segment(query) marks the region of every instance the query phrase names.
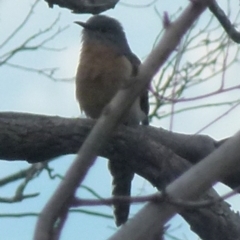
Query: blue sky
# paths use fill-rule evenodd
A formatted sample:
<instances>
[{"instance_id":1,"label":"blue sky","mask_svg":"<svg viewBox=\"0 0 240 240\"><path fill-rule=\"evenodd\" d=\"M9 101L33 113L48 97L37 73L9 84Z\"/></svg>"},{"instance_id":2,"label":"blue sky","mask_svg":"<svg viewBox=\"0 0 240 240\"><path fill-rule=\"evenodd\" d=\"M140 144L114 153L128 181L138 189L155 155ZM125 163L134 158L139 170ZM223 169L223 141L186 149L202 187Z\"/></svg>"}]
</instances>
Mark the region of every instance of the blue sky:
<instances>
[{"instance_id":1,"label":"blue sky","mask_svg":"<svg viewBox=\"0 0 240 240\"><path fill-rule=\"evenodd\" d=\"M53 81L41 75L3 66L0 70L0 111L10 111L25 112L49 115L56 115L66 117L79 117L80 113L75 97L74 81ZM51 10L44 1L40 1L28 23L4 48L0 49L0 56L19 44L34 33L44 29L60 15L60 19L53 31L63 27L68 26L58 37L47 44L48 48L62 48L62 51L52 52L41 50L37 52L27 52L19 54L11 60L12 63L27 66L43 68L48 67L55 67L59 69L55 75L60 78L74 78L79 58L81 29L72 22L78 20L85 21L91 15L79 15L73 14L68 10L55 7ZM181 1L159 1L153 6L146 8L132 8L120 3L116 8L105 13L105 14L116 18L123 24L131 49L142 59L151 51L155 38L162 27L162 23L154 11L155 6L161 14L166 11L170 14L176 13L180 6L185 7L189 1ZM61 239L105 239L113 233L116 229L112 220L107 220L81 214L70 214L62 235ZM13 204L1 204L0 213L29 212L40 212L42 208L60 181L46 181L47 176L44 172L40 177L28 186L27 193L42 192L38 200L27 200L21 203ZM33 2L29 0L22 0L17 4L13 1L0 1L0 44L19 24L24 18ZM174 119L174 131L193 134L227 110L228 106L222 108L206 109L177 115ZM5 239L14 240L18 239L21 233L21 239L30 240L32 239L36 217L17 219L7 218L0 218L0 230ZM84 183L96 190L103 196L109 197L111 190L111 179L107 169L107 163L105 159L100 158L91 170ZM239 117L240 109L238 108L203 132L217 139L228 137L235 133L239 128ZM182 239L198 239L189 231L189 227L181 221L180 217L173 219L171 233ZM147 194L155 191L152 186L140 177L136 177L133 184L133 194ZM26 167L28 163L16 162L3 162L1 164L1 177ZM64 174L68 166L74 159L74 155L68 155L60 158L50 165L59 173ZM195 88L190 92L186 92L186 96L194 96L200 92L204 92L216 89L219 85L219 80L214 80L210 84ZM238 69L236 66L226 73L229 80L227 84L232 85L239 81L236 78ZM0 196L9 196L13 193L15 184L0 189ZM215 98L214 100L225 101L240 94L236 91ZM169 129L169 117L160 121L155 121L154 125ZM199 29L207 20L210 12L205 12L198 26ZM95 208L95 210L110 214L112 210L108 207ZM238 209L238 198L233 198L232 203L234 208ZM81 195L89 198L89 195L82 189ZM226 188L222 186L218 188L220 192L225 192ZM237 16L233 7L232 16ZM138 0L129 2L138 4ZM142 206L135 206L135 211ZM194 55L188 57L194 60Z\"/></svg>"}]
</instances>

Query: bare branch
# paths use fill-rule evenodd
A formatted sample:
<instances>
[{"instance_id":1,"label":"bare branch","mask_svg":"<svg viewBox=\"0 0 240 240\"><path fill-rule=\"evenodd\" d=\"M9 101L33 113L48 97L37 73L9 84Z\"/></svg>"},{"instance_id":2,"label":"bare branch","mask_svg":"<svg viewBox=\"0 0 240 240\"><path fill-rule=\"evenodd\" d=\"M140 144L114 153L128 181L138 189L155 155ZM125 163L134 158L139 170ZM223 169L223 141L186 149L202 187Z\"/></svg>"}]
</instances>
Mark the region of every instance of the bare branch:
<instances>
[{"instance_id":1,"label":"bare branch","mask_svg":"<svg viewBox=\"0 0 240 240\"><path fill-rule=\"evenodd\" d=\"M32 172L32 166L26 169L22 170L21 170L11 175L4 178L0 179L0 186L3 186L9 183L11 183L18 180L26 177L31 170Z\"/></svg>"},{"instance_id":2,"label":"bare branch","mask_svg":"<svg viewBox=\"0 0 240 240\"><path fill-rule=\"evenodd\" d=\"M144 4L130 4L126 2L119 2L119 4L127 7L138 8L146 8L151 6L155 4L158 0L152 0L148 3Z\"/></svg>"},{"instance_id":3,"label":"bare branch","mask_svg":"<svg viewBox=\"0 0 240 240\"><path fill-rule=\"evenodd\" d=\"M57 36L68 28L68 26L66 26L62 28L60 28L55 32L50 35L40 42L32 45L28 45L34 40L35 40L41 36L42 36L52 31L52 28L57 25L58 20L59 22L60 14L53 22L51 25L44 29L34 34L29 37L22 43L17 47L13 49L12 49L1 56L0 57L1 61L0 62L0 66L4 65L5 64L17 54L17 53L25 51L31 51L39 49L46 50L45 45L47 43L57 37ZM51 49L47 49L48 51Z\"/></svg>"},{"instance_id":4,"label":"bare branch","mask_svg":"<svg viewBox=\"0 0 240 240\"><path fill-rule=\"evenodd\" d=\"M18 69L25 71L32 72L42 75L45 77L49 78L50 80L57 81L72 82L75 78L76 77L68 78L63 78L55 77L55 74L59 69L55 67L51 68L36 68L28 67L16 64L13 64L8 62L4 65L7 66Z\"/></svg>"},{"instance_id":5,"label":"bare branch","mask_svg":"<svg viewBox=\"0 0 240 240\"><path fill-rule=\"evenodd\" d=\"M74 13L88 13L97 14L105 11L115 7L115 6L118 2L118 0L97 0L93 1L87 0L44 0L48 3L49 7L53 8L54 4L55 4L61 7L70 9Z\"/></svg>"},{"instance_id":6,"label":"bare branch","mask_svg":"<svg viewBox=\"0 0 240 240\"><path fill-rule=\"evenodd\" d=\"M40 1L41 0L36 0L30 9L28 13L24 19L16 29L0 44L0 48L4 47L10 40L14 38L17 33L24 27L29 20L33 13L35 8Z\"/></svg>"},{"instance_id":7,"label":"bare branch","mask_svg":"<svg viewBox=\"0 0 240 240\"><path fill-rule=\"evenodd\" d=\"M215 0L213 0L209 6L210 11L212 12L219 21L224 29L228 35L234 42L239 43L240 43L240 34L235 28L235 27L230 21L224 12L219 6Z\"/></svg>"},{"instance_id":8,"label":"bare branch","mask_svg":"<svg viewBox=\"0 0 240 240\"><path fill-rule=\"evenodd\" d=\"M85 214L99 217L109 219L113 219L113 217L114 216L103 213L94 211L92 211L81 209L70 209L69 212L72 213L81 213ZM0 212L0 218L15 218L32 217L37 217L41 214L40 213L30 212L25 212L23 213L13 213L1 214Z\"/></svg>"},{"instance_id":9,"label":"bare branch","mask_svg":"<svg viewBox=\"0 0 240 240\"><path fill-rule=\"evenodd\" d=\"M125 196L117 196L109 198L93 199L87 199L75 198L72 203L73 206L91 206L112 205L118 203L132 203L136 204L148 202L159 203L163 202L171 204L174 206L187 210L192 209L190 210L195 210L198 208L205 208L223 201L239 193L240 187L237 188L223 195L218 198L207 200L192 201L179 199L174 199L167 195L167 194L163 189L163 192L161 193L152 194L143 196L131 196L133 197Z\"/></svg>"},{"instance_id":10,"label":"bare branch","mask_svg":"<svg viewBox=\"0 0 240 240\"><path fill-rule=\"evenodd\" d=\"M193 25L185 36L182 41L181 48L179 46L155 78L153 82L150 90L152 94L150 100L152 105L152 109L150 115L150 119L155 118L160 119L171 114L171 105L178 103L196 100L201 100L205 98L210 98L212 102L213 97L224 92L238 90L240 86L237 84L228 89L227 84L223 84L228 81L225 74L226 70L233 66L237 67L239 56L239 49L236 44L229 40L229 38L224 31L219 35L220 25L214 28L212 28L214 17L213 15L206 24L200 30L196 31L196 24ZM219 89L202 93L200 91L199 95L193 98L185 98L184 94L191 90L190 88L199 86L199 90L201 85L214 80L216 86L216 80L219 84ZM176 68L176 62L181 62L180 67ZM162 106L168 106L164 112L162 110ZM192 61L188 61L188 56L191 56ZM172 109L172 114L176 114L175 109ZM158 13L160 19L164 18ZM175 14L173 14L170 19L174 18ZM174 95L170 94L174 91ZM219 76L218 80L215 78ZM199 54L200 51L203 54ZM239 14L236 18L238 19ZM194 56L192 60L192 55Z\"/></svg>"},{"instance_id":11,"label":"bare branch","mask_svg":"<svg viewBox=\"0 0 240 240\"><path fill-rule=\"evenodd\" d=\"M24 194L18 190L20 190L20 188L18 188L16 192L15 196L11 197L12 198L7 197L3 198L5 197L0 197L0 202L3 203L11 203L20 202L25 199L29 198L33 198L39 196L39 193L25 194Z\"/></svg>"},{"instance_id":12,"label":"bare branch","mask_svg":"<svg viewBox=\"0 0 240 240\"><path fill-rule=\"evenodd\" d=\"M2 185L2 186L13 182L20 179L23 179L22 183L20 183L15 192L15 195L12 197L0 197L0 202L8 203L19 202L27 198L30 198L37 197L39 194L40 193L26 194L23 193L29 182L33 180L36 176L38 176L45 167L46 163L35 163L30 167L24 170L22 170L14 174L0 180L0 185Z\"/></svg>"}]
</instances>

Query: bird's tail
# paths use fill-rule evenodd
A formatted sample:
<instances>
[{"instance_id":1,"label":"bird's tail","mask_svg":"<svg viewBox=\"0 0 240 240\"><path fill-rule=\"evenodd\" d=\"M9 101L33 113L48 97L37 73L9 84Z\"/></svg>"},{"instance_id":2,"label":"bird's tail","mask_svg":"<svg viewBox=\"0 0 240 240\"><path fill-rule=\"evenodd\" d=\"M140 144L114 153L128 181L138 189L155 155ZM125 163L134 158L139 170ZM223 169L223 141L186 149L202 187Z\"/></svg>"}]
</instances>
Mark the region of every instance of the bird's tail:
<instances>
[{"instance_id":1,"label":"bird's tail","mask_svg":"<svg viewBox=\"0 0 240 240\"><path fill-rule=\"evenodd\" d=\"M130 198L131 192L131 182L133 178L134 174L134 172L127 166L123 162L117 161L109 160L109 168L113 178L112 185L112 195L113 197L120 196L129 196ZM115 221L116 225L119 226L125 223L128 219L129 212L130 208L130 204L128 203L114 203L113 205L113 209Z\"/></svg>"}]
</instances>

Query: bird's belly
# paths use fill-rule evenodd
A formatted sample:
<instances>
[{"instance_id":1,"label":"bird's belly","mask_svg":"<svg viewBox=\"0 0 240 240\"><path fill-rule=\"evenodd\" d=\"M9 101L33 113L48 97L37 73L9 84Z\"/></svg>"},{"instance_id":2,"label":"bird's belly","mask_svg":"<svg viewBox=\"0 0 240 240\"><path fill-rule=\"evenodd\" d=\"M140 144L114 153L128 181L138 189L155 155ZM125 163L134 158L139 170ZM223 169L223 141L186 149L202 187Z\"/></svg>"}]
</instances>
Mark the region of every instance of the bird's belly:
<instances>
[{"instance_id":1,"label":"bird's belly","mask_svg":"<svg viewBox=\"0 0 240 240\"><path fill-rule=\"evenodd\" d=\"M87 62L92 64L86 65L86 62L80 63L77 73L76 82L76 92L77 98L80 104L81 109L85 112L86 115L92 118L98 118L100 115L103 109L110 101L116 93L126 81L130 78L132 71L132 67L130 63L125 56L105 55L101 53L98 57L94 54L94 58L88 54L89 58Z\"/></svg>"}]
</instances>

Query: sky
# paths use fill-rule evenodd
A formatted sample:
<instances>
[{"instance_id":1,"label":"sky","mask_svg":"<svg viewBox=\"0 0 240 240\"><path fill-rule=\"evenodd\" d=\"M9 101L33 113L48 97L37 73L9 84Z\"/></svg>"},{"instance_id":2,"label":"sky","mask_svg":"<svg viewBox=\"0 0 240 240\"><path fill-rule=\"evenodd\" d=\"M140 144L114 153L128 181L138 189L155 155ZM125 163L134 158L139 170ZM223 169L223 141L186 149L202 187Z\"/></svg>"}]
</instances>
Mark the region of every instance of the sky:
<instances>
[{"instance_id":1,"label":"sky","mask_svg":"<svg viewBox=\"0 0 240 240\"><path fill-rule=\"evenodd\" d=\"M72 23L77 20L85 21L89 18L89 14L80 15L72 14L69 10L56 7L50 9L44 1L39 1L29 21L5 46L0 48L0 58L10 50L19 46L28 38L34 34L44 30L59 16L59 20L51 31L29 43L31 46L38 43L60 29L67 28L55 38L46 44L47 49L36 51L19 52L9 63L35 68L57 68L56 78L69 80L53 80L39 74L10 67L5 65L0 67L0 111L22 112L67 117L79 117L80 113L75 94L74 78L77 65L79 61L81 30L77 25ZM143 60L151 50L158 34L162 27L162 22L156 12L162 14L166 11L171 15L177 12L180 7L184 8L190 1L159 1L148 7L138 7L139 1L125 1L119 3L116 8L103 13L119 20L124 28L132 51ZM71 213L62 234L61 240L70 239L105 239L114 233L116 229L112 219L108 220L83 214ZM40 197L36 201L32 199L14 204L1 204L0 213L40 212L58 184L59 180L49 181L45 171L40 177L32 182L26 189L27 193L41 192ZM188 112L174 116L173 131L191 134L195 133L228 110L229 106L220 107ZM24 19L34 1L30 0L20 0L17 7L15 1L0 1L0 46ZM24 218L0 218L0 230L5 239L14 240L19 239L19 233L22 239L31 240L33 235L36 217L26 217ZM102 196L109 197L111 193L111 178L107 168L107 160L99 158L83 183L99 192ZM225 138L234 134L239 130L239 120L240 108L236 109L201 132L217 139ZM188 227L178 215L171 222L169 233L181 239L198 239L196 235L190 232ZM192 97L218 89L222 76L220 75L207 84L194 87L185 93L185 97ZM28 164L19 161L13 162L2 161L0 170L1 178L28 166ZM155 192L154 188L146 181L139 177L135 177L133 184L133 195L146 194ZM68 167L74 159L74 155L68 155L55 160L51 165L57 173L64 174ZM222 101L228 101L238 98L239 92L235 91L200 101L204 103ZM238 81L238 66L233 66L226 74L226 86L234 86ZM12 196L17 183L0 188L0 196ZM169 129L170 123L170 118L165 118L159 121L155 120L152 125ZM199 31L209 19L210 13L205 11L195 30ZM186 59L193 62L196 57L205 52L199 51L186 55ZM229 200L235 210L239 209L239 198L235 197ZM111 215L111 209L107 207L93 209ZM231 21L237 16L237 8L231 7ZM230 190L219 183L218 192L223 193ZM85 197L89 197L89 193L81 189L80 194ZM133 206L133 212L138 210L141 206ZM136 7L129 7L125 3L133 3ZM229 59L233 56L234 52L229 52ZM225 8L224 1L218 1ZM213 21L213 27L217 25L217 21ZM193 103L183 103L188 107ZM180 108L182 104L177 104L176 109ZM223 33L220 28L216 34ZM150 2L142 0L142 4ZM62 51L52 51L58 49Z\"/></svg>"}]
</instances>

